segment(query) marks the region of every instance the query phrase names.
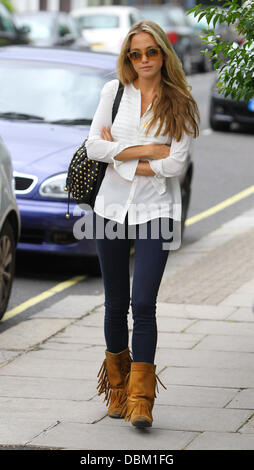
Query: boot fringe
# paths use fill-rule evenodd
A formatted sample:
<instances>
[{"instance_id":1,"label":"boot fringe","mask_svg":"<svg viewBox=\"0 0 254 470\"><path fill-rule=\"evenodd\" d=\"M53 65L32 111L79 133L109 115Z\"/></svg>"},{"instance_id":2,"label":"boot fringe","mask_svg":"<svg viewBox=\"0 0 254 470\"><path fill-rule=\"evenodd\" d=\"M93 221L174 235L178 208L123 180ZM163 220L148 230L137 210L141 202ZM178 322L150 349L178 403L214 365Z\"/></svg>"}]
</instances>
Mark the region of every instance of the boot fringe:
<instances>
[{"instance_id":1,"label":"boot fringe","mask_svg":"<svg viewBox=\"0 0 254 470\"><path fill-rule=\"evenodd\" d=\"M98 386L96 387L98 391L98 395L105 393L104 403L106 400L106 406L108 406L110 401L112 397L114 401L115 401L120 394L121 392L123 395L123 391L119 389L120 390L115 390L115 397L113 397L112 396L113 391L113 390L110 385L108 378L107 369L107 362L106 358L105 358L97 375L98 379ZM132 355L130 350L128 350L128 354L125 359L124 364L122 364L122 369L123 373L129 373L126 375L129 375L130 368L130 364L132 361ZM124 395L123 398L124 400Z\"/></svg>"},{"instance_id":2,"label":"boot fringe","mask_svg":"<svg viewBox=\"0 0 254 470\"><path fill-rule=\"evenodd\" d=\"M147 401L145 403L142 399L135 402L134 402L130 405L129 399L128 401L127 399L122 410L121 417L124 417L126 421L127 420L129 421L134 410L138 404L143 405L143 411L145 411L144 406L144 402L146 405L146 409L148 409L149 408L151 414L151 410ZM159 378L157 374L155 374L155 378L157 391L159 393L158 381L163 387L165 388L163 389L167 389L167 388L162 382ZM130 372L126 375L125 380L125 390L128 390L128 384L130 376ZM157 398L156 391L154 395L156 399ZM139 411L138 414L142 414ZM128 391L127 393L127 398L128 396Z\"/></svg>"},{"instance_id":3,"label":"boot fringe","mask_svg":"<svg viewBox=\"0 0 254 470\"><path fill-rule=\"evenodd\" d=\"M118 390L113 390L111 397L110 409L114 409L117 410L122 409L125 404L127 399L127 395L124 389L116 389Z\"/></svg>"},{"instance_id":4,"label":"boot fringe","mask_svg":"<svg viewBox=\"0 0 254 470\"><path fill-rule=\"evenodd\" d=\"M128 401L125 408L125 416L124 414L125 421L130 421L133 413L135 410L135 414L137 418L138 419L145 419L152 422L153 420L151 413L151 405L148 400L142 399L132 402Z\"/></svg>"},{"instance_id":5,"label":"boot fringe","mask_svg":"<svg viewBox=\"0 0 254 470\"><path fill-rule=\"evenodd\" d=\"M104 359L104 360L99 371L97 375L98 379L98 384L97 388L98 390L98 395L100 395L105 392L105 396L104 401L108 400L107 401L107 406L109 402L112 394L112 390L110 387L109 381L108 380L106 364L106 359Z\"/></svg>"}]
</instances>

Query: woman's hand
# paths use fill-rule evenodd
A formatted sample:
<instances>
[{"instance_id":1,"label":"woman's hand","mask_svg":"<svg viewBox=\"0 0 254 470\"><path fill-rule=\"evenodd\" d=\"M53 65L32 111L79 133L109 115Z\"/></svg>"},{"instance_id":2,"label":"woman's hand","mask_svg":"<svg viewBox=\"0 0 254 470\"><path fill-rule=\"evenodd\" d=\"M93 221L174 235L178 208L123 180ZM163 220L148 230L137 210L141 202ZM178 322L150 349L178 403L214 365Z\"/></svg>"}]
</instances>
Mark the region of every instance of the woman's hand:
<instances>
[{"instance_id":1,"label":"woman's hand","mask_svg":"<svg viewBox=\"0 0 254 470\"><path fill-rule=\"evenodd\" d=\"M154 171L151 169L150 164L148 161L139 161L138 164L135 175L150 176L154 176L156 175Z\"/></svg>"},{"instance_id":2,"label":"woman's hand","mask_svg":"<svg viewBox=\"0 0 254 470\"><path fill-rule=\"evenodd\" d=\"M106 126L102 127L101 134L101 138L104 140L111 141L112 143L113 139L111 133L111 131L109 127L104 127Z\"/></svg>"}]
</instances>

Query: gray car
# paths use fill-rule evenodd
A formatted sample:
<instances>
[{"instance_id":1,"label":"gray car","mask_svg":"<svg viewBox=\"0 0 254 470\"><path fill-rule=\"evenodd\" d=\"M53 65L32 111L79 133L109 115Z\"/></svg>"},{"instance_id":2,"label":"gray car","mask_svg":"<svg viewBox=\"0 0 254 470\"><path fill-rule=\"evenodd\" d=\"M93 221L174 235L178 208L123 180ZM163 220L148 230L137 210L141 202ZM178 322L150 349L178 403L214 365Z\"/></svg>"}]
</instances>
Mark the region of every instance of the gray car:
<instances>
[{"instance_id":1,"label":"gray car","mask_svg":"<svg viewBox=\"0 0 254 470\"><path fill-rule=\"evenodd\" d=\"M14 192L14 182L11 158L0 137L0 319L4 314L7 307L11 291L15 268L15 261L16 247L20 234L20 216Z\"/></svg>"}]
</instances>

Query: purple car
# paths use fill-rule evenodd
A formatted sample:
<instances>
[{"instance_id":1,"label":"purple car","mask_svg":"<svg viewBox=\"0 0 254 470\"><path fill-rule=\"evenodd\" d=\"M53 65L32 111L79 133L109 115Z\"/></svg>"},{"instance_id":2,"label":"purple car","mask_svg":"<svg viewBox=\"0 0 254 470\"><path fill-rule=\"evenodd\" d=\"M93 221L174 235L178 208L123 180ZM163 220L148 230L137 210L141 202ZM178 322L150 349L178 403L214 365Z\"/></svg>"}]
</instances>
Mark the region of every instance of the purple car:
<instances>
[{"instance_id":1,"label":"purple car","mask_svg":"<svg viewBox=\"0 0 254 470\"><path fill-rule=\"evenodd\" d=\"M26 251L91 256L96 256L95 240L91 239L76 239L73 233L73 225L79 218L82 222L82 215L78 216L78 205L72 202L70 208L71 219L66 219L67 203L67 194L65 190L66 174L73 153L85 139L100 98L100 92L104 83L115 77L116 60L117 56L89 52L46 48L20 47L13 46L0 49L0 134L12 157L16 186L16 196L21 216L21 235L18 250Z\"/></svg>"}]
</instances>

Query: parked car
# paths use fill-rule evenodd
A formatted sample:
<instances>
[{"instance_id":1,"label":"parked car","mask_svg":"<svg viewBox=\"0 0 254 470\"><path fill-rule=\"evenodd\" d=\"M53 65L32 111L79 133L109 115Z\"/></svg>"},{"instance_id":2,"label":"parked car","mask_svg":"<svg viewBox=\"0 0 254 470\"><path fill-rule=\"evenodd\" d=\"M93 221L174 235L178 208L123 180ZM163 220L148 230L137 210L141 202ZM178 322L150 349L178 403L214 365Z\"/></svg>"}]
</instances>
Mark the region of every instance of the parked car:
<instances>
[{"instance_id":1,"label":"parked car","mask_svg":"<svg viewBox=\"0 0 254 470\"><path fill-rule=\"evenodd\" d=\"M220 130L227 131L231 129L231 124L235 123L244 128L253 130L254 126L254 96L246 102L243 98L238 101L233 100L230 96L225 97L224 93L219 93L217 86L218 77L216 77L211 90L209 112L210 127L214 130ZM253 54L254 48L254 41L249 46L247 42L246 53ZM239 47L245 47L244 45Z\"/></svg>"},{"instance_id":2,"label":"parked car","mask_svg":"<svg viewBox=\"0 0 254 470\"><path fill-rule=\"evenodd\" d=\"M146 19L154 21L160 25L166 33L183 65L183 69L188 76L190 74L196 69L201 72L210 71L212 67L210 61L205 58L201 51L203 48L199 31L193 28L187 20L184 9L179 6L167 4L168 5L153 5L140 7L140 11L143 17Z\"/></svg>"},{"instance_id":3,"label":"parked car","mask_svg":"<svg viewBox=\"0 0 254 470\"><path fill-rule=\"evenodd\" d=\"M189 13L191 14L186 15L187 20L190 25L198 31L202 32L206 34L210 30L214 30L215 34L220 36L221 40L228 42L234 41L241 45L244 40L244 36L238 34L234 24L229 25L225 22L221 23L217 22L214 28L212 20L208 25L206 17L202 17L200 21L198 21L198 16L194 16L194 13ZM220 12L220 7L219 10Z\"/></svg>"},{"instance_id":4,"label":"parked car","mask_svg":"<svg viewBox=\"0 0 254 470\"><path fill-rule=\"evenodd\" d=\"M238 102L233 100L229 97L225 97L223 94L219 93L216 87L217 79L216 79L212 87L210 101L209 112L209 116L210 126L213 130L218 131L229 131L231 127L231 124L235 123L239 125L243 128L249 129L254 128L254 97L247 102L242 99Z\"/></svg>"},{"instance_id":5,"label":"parked car","mask_svg":"<svg viewBox=\"0 0 254 470\"><path fill-rule=\"evenodd\" d=\"M74 48L83 48L87 49L89 47L88 43L82 35L80 29L74 19L68 14L64 12L58 12L38 11L34 12L20 13L15 15L16 22L21 27L30 29L29 36L31 44L37 46L68 46Z\"/></svg>"},{"instance_id":6,"label":"parked car","mask_svg":"<svg viewBox=\"0 0 254 470\"><path fill-rule=\"evenodd\" d=\"M27 44L30 42L28 36L29 29L26 27L18 27L13 16L1 2L0 4L0 46L3 46L15 44Z\"/></svg>"},{"instance_id":7,"label":"parked car","mask_svg":"<svg viewBox=\"0 0 254 470\"><path fill-rule=\"evenodd\" d=\"M61 49L25 47L8 47L2 49L0 56L0 99L1 103L0 122L1 133L13 156L16 185L16 195L21 217L21 236L18 246L19 251L53 253L81 256L90 256L93 261L98 262L95 240L83 238L77 239L73 233L73 225L76 221L92 223L92 211L87 211L77 217L73 213L80 209L72 199L70 209L71 218L67 219L67 195L65 187L68 166L74 152L83 142L88 135L91 122L99 101L102 87L106 81L115 78L115 73L117 56L113 54L104 54L92 52L81 52ZM186 218L191 188L192 164L191 155L188 167L181 179L183 202L183 214Z\"/></svg>"},{"instance_id":8,"label":"parked car","mask_svg":"<svg viewBox=\"0 0 254 470\"><path fill-rule=\"evenodd\" d=\"M15 269L15 261L16 247L20 234L20 216L14 192L14 181L11 157L6 147L0 137L0 319L2 318L7 308L13 281Z\"/></svg>"},{"instance_id":9,"label":"parked car","mask_svg":"<svg viewBox=\"0 0 254 470\"><path fill-rule=\"evenodd\" d=\"M71 11L71 14L78 24L82 31L83 36L89 43L91 48L96 51L101 51L119 54L123 40L132 25L142 19L141 15L138 9L134 7L122 6L98 6L96 7L88 7Z\"/></svg>"}]
</instances>

